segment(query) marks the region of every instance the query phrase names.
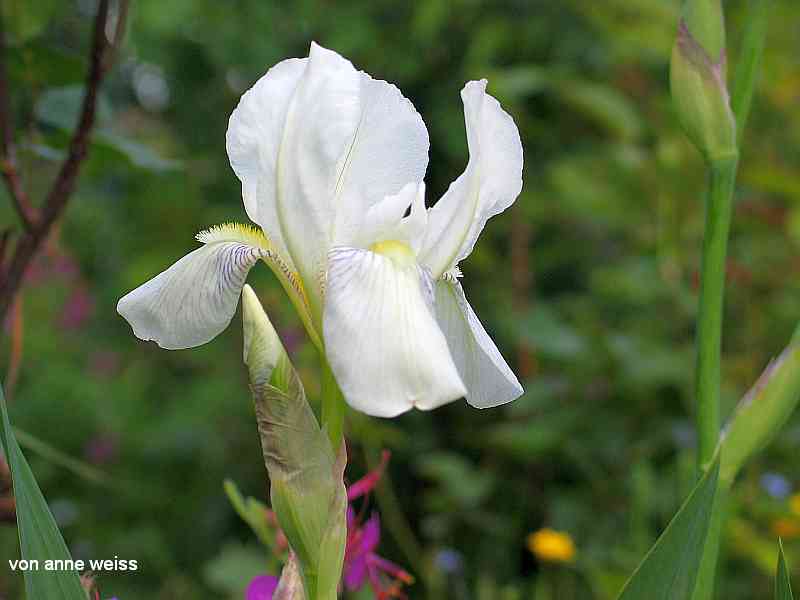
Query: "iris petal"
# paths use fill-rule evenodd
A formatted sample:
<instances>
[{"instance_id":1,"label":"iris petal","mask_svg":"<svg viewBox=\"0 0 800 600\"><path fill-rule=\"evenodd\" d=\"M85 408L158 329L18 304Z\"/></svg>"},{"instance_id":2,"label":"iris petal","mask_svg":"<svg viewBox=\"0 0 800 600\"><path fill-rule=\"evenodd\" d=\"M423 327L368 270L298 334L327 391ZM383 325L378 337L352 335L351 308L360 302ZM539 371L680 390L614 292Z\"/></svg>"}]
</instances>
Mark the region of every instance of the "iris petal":
<instances>
[{"instance_id":1,"label":"iris petal","mask_svg":"<svg viewBox=\"0 0 800 600\"><path fill-rule=\"evenodd\" d=\"M403 264L386 256L366 250L342 247L330 251L323 329L325 349L336 378L347 402L356 409L374 416L393 417L414 407L428 410L464 396L465 390L433 313L433 293L430 275L413 262Z\"/></svg>"},{"instance_id":2,"label":"iris petal","mask_svg":"<svg viewBox=\"0 0 800 600\"><path fill-rule=\"evenodd\" d=\"M450 186L446 193L430 210L428 231L421 255L421 262L429 267L435 279L456 266L458 262L470 254L479 235L489 218L508 208L520 193L522 184L523 151L518 130L512 118L501 107L497 100L485 92L486 80L468 82L462 92L470 157L466 169Z\"/></svg>"},{"instance_id":3,"label":"iris petal","mask_svg":"<svg viewBox=\"0 0 800 600\"><path fill-rule=\"evenodd\" d=\"M129 293L118 302L117 310L130 324L135 335L144 341L153 340L162 348L179 349L199 346L211 340L225 329L234 315L246 277L253 265L269 252L263 248L236 241L217 241L205 244L182 258L166 270Z\"/></svg>"},{"instance_id":4,"label":"iris petal","mask_svg":"<svg viewBox=\"0 0 800 600\"><path fill-rule=\"evenodd\" d=\"M487 408L497 406L514 400L524 392L521 385L480 322L467 300L459 281L439 280L436 284L436 312L437 320L448 342L456 367L467 388L466 400L469 404L478 408Z\"/></svg>"},{"instance_id":5,"label":"iris petal","mask_svg":"<svg viewBox=\"0 0 800 600\"><path fill-rule=\"evenodd\" d=\"M409 181L422 181L427 164L428 136L423 122L411 103L392 85L356 70L350 62L336 53L312 43L308 59L295 59L281 63L269 71L243 98L231 117L227 137L228 151L232 166L241 180L247 213L268 233L282 253L286 250L305 285L315 317L320 311L328 250L335 245L353 245L351 239L358 231L365 211L388 195L395 194Z\"/></svg>"}]
</instances>

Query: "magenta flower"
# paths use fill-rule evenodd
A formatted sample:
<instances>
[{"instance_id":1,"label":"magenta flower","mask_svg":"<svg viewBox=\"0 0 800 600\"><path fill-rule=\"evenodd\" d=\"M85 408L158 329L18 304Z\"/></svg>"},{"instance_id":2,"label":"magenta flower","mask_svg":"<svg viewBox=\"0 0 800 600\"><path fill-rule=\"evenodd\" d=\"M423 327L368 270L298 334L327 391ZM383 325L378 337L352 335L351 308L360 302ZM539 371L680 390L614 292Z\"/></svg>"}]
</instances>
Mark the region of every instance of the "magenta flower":
<instances>
[{"instance_id":1,"label":"magenta flower","mask_svg":"<svg viewBox=\"0 0 800 600\"><path fill-rule=\"evenodd\" d=\"M347 527L348 531L343 572L343 584L348 591L359 591L365 584L369 584L377 600L383 600L391 598L406 598L401 589L403 585L413 583L413 577L399 566L379 556L376 551L380 541L380 522L378 514L373 512L367 520L363 522L363 514L357 516L351 503L347 509ZM360 497L366 497L377 484L389 459L389 452L385 451L379 466L348 488L348 498L350 502Z\"/></svg>"},{"instance_id":2,"label":"magenta flower","mask_svg":"<svg viewBox=\"0 0 800 600\"><path fill-rule=\"evenodd\" d=\"M252 580L246 589L245 600L272 600L273 595L278 585L279 581L278 577L270 575L259 575Z\"/></svg>"},{"instance_id":3,"label":"magenta flower","mask_svg":"<svg viewBox=\"0 0 800 600\"><path fill-rule=\"evenodd\" d=\"M347 527L347 536L342 581L344 588L351 592L358 591L368 584L373 592L376 600L403 599L408 598L402 591L403 586L413 583L414 579L406 570L375 553L380 541L380 521L377 513L372 512L368 519L364 520L364 511L357 513L353 505L353 501L363 497L365 501L378 483L391 455L388 451L384 451L380 465L347 488L348 505L346 517ZM277 577L269 575L259 575L250 582L246 592L246 600L271 600L279 581ZM279 528L277 539L279 548L285 549L285 538ZM274 513L267 511L267 519L278 528Z\"/></svg>"}]
</instances>

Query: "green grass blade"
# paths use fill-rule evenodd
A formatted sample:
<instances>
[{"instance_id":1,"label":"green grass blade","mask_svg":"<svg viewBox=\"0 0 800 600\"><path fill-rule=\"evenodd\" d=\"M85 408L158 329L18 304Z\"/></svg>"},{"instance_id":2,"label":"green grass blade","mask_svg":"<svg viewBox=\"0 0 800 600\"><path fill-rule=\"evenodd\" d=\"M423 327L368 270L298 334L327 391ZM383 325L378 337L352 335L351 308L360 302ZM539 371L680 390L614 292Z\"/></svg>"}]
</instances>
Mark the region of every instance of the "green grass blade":
<instances>
[{"instance_id":1,"label":"green grass blade","mask_svg":"<svg viewBox=\"0 0 800 600\"><path fill-rule=\"evenodd\" d=\"M712 466L698 483L688 498L628 581L617 600L688 600L692 595L709 529L719 476L719 461L715 460Z\"/></svg>"},{"instance_id":2,"label":"green grass blade","mask_svg":"<svg viewBox=\"0 0 800 600\"><path fill-rule=\"evenodd\" d=\"M38 570L29 570L24 573L27 599L32 600L44 599L51 600L86 600L86 594L82 587L77 573L73 571L46 571L45 560L70 560L71 556L52 515L18 444L9 420L4 397L0 386L0 412L2 419L0 426L0 442L10 468L16 501L17 518L21 555L23 559L40 561Z\"/></svg>"},{"instance_id":3,"label":"green grass blade","mask_svg":"<svg viewBox=\"0 0 800 600\"><path fill-rule=\"evenodd\" d=\"M790 577L786 563L782 543L779 539L778 557L775 586L775 600L793 600L793 595L791 590Z\"/></svg>"},{"instance_id":4,"label":"green grass blade","mask_svg":"<svg viewBox=\"0 0 800 600\"><path fill-rule=\"evenodd\" d=\"M32 434L17 427L13 427L17 442L28 451L35 453L45 460L74 474L87 482L111 488L118 487L104 472L86 463L71 456Z\"/></svg>"}]
</instances>

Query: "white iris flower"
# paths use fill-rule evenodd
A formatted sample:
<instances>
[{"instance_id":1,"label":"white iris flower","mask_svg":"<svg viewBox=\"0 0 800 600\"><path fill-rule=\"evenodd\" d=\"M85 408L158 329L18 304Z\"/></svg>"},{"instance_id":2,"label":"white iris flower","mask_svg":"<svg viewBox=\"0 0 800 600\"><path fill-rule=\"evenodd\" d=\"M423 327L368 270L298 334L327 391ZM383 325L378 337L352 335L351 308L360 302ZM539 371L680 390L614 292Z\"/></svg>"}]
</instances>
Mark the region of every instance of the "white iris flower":
<instances>
[{"instance_id":1,"label":"white iris flower","mask_svg":"<svg viewBox=\"0 0 800 600\"><path fill-rule=\"evenodd\" d=\"M260 258L272 267L295 305L314 343L324 352L348 404L370 415L391 417L415 407L428 410L464 396L472 406L484 408L508 402L521 395L523 389L469 305L459 282L458 263L469 255L487 219L511 206L521 190L523 155L519 134L513 120L486 91L486 80L469 82L462 91L470 157L466 168L432 209L425 210L423 181L428 161L428 132L418 112L396 87L357 70L343 56L312 43L308 58L284 60L268 71L243 97L230 118L226 145L233 170L241 181L246 213L257 226L223 225L198 234L202 246L120 300L117 308L139 338L169 349L194 347L210 341L232 320L248 271Z\"/></svg>"}]
</instances>

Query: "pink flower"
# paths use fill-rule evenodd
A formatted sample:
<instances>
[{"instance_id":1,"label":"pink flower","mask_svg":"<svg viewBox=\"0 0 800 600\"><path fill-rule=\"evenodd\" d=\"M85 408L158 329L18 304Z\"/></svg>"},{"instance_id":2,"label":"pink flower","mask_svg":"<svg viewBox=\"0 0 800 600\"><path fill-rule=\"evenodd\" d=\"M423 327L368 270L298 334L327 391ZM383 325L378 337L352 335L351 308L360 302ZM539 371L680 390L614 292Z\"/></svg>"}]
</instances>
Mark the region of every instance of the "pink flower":
<instances>
[{"instance_id":1,"label":"pink flower","mask_svg":"<svg viewBox=\"0 0 800 600\"><path fill-rule=\"evenodd\" d=\"M245 596L245 600L271 600L279 582L278 577L270 575L257 575L250 583L247 588Z\"/></svg>"},{"instance_id":2,"label":"pink flower","mask_svg":"<svg viewBox=\"0 0 800 600\"><path fill-rule=\"evenodd\" d=\"M363 513L357 516L351 503L347 509L347 527L348 531L343 572L343 584L348 591L358 591L368 582L377 600L393 598L406 598L401 589L403 585L413 583L413 577L399 566L379 556L376 551L380 541L380 522L378 514L373 512L367 520L363 522ZM360 497L366 497L377 484L388 462L390 455L389 451L384 451L380 465L348 488L348 501L352 501Z\"/></svg>"},{"instance_id":3,"label":"pink flower","mask_svg":"<svg viewBox=\"0 0 800 600\"><path fill-rule=\"evenodd\" d=\"M413 577L401 567L383 558L376 553L380 540L380 522L378 514L374 512L364 521L364 511L357 513L353 505L353 501L363 497L365 501L378 483L388 463L390 456L389 451L384 451L381 461L377 468L370 472L347 488L348 505L346 514L347 536L342 581L343 587L349 591L358 591L368 584L377 600L406 599L407 597L402 591L402 586L413 583ZM253 579L247 589L246 600L271 600L280 579L270 575L259 575ZM278 528L277 545L276 551L283 551L286 547L285 537L279 529L274 513L267 511L266 516L267 520Z\"/></svg>"}]
</instances>

